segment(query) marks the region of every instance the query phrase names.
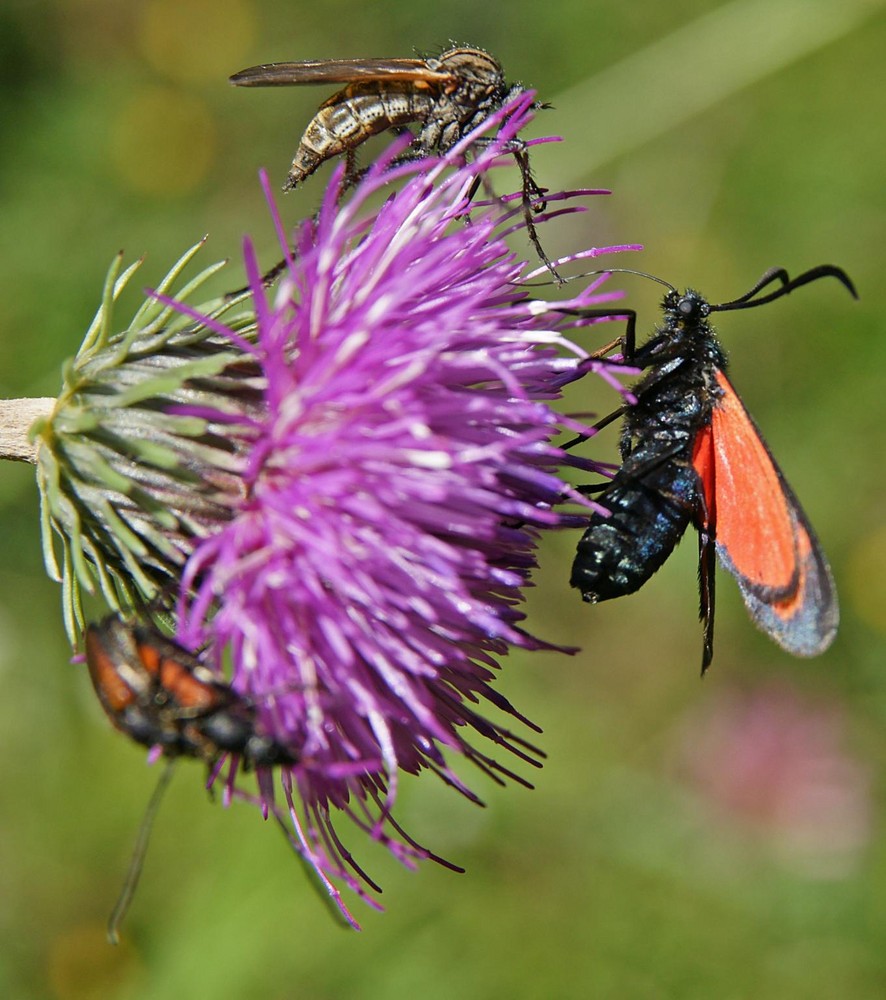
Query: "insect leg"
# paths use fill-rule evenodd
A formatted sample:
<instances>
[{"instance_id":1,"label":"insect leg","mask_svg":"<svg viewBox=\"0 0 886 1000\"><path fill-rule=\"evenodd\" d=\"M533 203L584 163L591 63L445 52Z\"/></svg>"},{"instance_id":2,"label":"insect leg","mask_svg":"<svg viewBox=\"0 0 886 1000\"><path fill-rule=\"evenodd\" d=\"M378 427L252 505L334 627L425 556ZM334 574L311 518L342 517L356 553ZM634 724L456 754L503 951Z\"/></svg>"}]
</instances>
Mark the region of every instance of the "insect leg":
<instances>
[{"instance_id":1,"label":"insect leg","mask_svg":"<svg viewBox=\"0 0 886 1000\"><path fill-rule=\"evenodd\" d=\"M528 151L525 143L518 140L512 140L508 147L513 154L521 175L524 204L529 204L532 211L539 213L545 210L547 203L544 197L548 189L542 187L537 183L532 174Z\"/></svg>"},{"instance_id":2,"label":"insect leg","mask_svg":"<svg viewBox=\"0 0 886 1000\"><path fill-rule=\"evenodd\" d=\"M574 488L576 492L584 496L588 496L605 491L611 483L608 480L602 483L581 485Z\"/></svg>"},{"instance_id":3,"label":"insect leg","mask_svg":"<svg viewBox=\"0 0 886 1000\"><path fill-rule=\"evenodd\" d=\"M713 659L714 620L715 616L715 545L713 535L707 526L698 529L699 549L699 596L700 606L699 617L703 624L703 652L701 670L703 676Z\"/></svg>"},{"instance_id":4,"label":"insect leg","mask_svg":"<svg viewBox=\"0 0 886 1000\"><path fill-rule=\"evenodd\" d=\"M547 256L540 242L534 220L533 214L543 212L547 204L543 199L544 189L540 188L532 176L529 161L529 157L525 147L521 143L521 147L512 150L516 162L521 173L522 193L522 204L524 223L528 237L537 255L559 286L566 283Z\"/></svg>"},{"instance_id":5,"label":"insect leg","mask_svg":"<svg viewBox=\"0 0 886 1000\"><path fill-rule=\"evenodd\" d=\"M175 761L172 757L167 762L150 799L141 823L123 887L108 922L107 932L110 943L119 944L119 929L132 901L140 878L153 824L164 794L172 778Z\"/></svg>"},{"instance_id":6,"label":"insect leg","mask_svg":"<svg viewBox=\"0 0 886 1000\"><path fill-rule=\"evenodd\" d=\"M625 317L627 321L625 333L622 338L617 338L590 355L588 360L594 360L604 357L619 345L623 345L623 352L627 355L629 342L633 351L635 338L636 313L632 310L615 311L604 309L572 310L565 309L557 310L569 315L578 315L584 318L596 318ZM618 408L592 426L587 434L579 434L562 446L564 450L568 450L589 439L593 434L607 426L626 412L626 407L622 406Z\"/></svg>"},{"instance_id":7,"label":"insect leg","mask_svg":"<svg viewBox=\"0 0 886 1000\"><path fill-rule=\"evenodd\" d=\"M521 194L524 225L529 239L538 257L560 287L566 282L546 254L541 244L535 224L533 215L544 211L546 207L544 196L547 190L539 185L532 176L528 150L524 141L517 139L512 139L501 146L513 155L521 176ZM498 140L488 137L480 137L475 140L474 145L481 148L487 147Z\"/></svg>"},{"instance_id":8,"label":"insect leg","mask_svg":"<svg viewBox=\"0 0 886 1000\"><path fill-rule=\"evenodd\" d=\"M581 443L587 440L597 432L624 415L627 408L623 406L618 408L590 427L588 433L578 435L561 446L564 450L569 450Z\"/></svg>"},{"instance_id":9,"label":"insect leg","mask_svg":"<svg viewBox=\"0 0 886 1000\"><path fill-rule=\"evenodd\" d=\"M554 310L566 315L571 315L589 319L599 318L604 319L624 318L626 322L625 333L616 343L620 342L623 346L624 364L630 365L635 352L636 338L636 325L637 315L635 310L626 309L596 308L579 309L559 308L553 305ZM595 358L602 356L598 351L590 357ZM611 350L611 346L603 349L606 354Z\"/></svg>"},{"instance_id":10,"label":"insect leg","mask_svg":"<svg viewBox=\"0 0 886 1000\"><path fill-rule=\"evenodd\" d=\"M346 192L357 185L365 171L360 170L357 166L357 161L356 152L353 148L349 148L345 154L345 169L339 194L339 202L343 198Z\"/></svg>"},{"instance_id":11,"label":"insect leg","mask_svg":"<svg viewBox=\"0 0 886 1000\"><path fill-rule=\"evenodd\" d=\"M287 260L280 261L262 275L261 280L262 287L269 288L285 270L287 266ZM251 287L247 285L236 290L225 294L224 299L227 303L251 292Z\"/></svg>"}]
</instances>

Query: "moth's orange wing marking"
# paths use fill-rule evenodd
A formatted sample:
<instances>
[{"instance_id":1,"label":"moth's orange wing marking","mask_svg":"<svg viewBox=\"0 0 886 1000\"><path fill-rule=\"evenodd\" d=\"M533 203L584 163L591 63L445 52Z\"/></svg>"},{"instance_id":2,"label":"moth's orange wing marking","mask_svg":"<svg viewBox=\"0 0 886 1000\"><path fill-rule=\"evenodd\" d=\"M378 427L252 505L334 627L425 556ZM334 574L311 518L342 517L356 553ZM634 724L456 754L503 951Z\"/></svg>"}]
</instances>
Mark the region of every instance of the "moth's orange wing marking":
<instances>
[{"instance_id":1,"label":"moth's orange wing marking","mask_svg":"<svg viewBox=\"0 0 886 1000\"><path fill-rule=\"evenodd\" d=\"M804 512L788 486L755 425L725 375L717 371L717 380L722 393L714 406L710 424L699 433L694 446L693 463L701 481L706 508L705 524L715 535L718 554L724 566L736 577L752 619L773 639L794 655L816 655L829 645L835 633L839 615L831 573Z\"/></svg>"}]
</instances>

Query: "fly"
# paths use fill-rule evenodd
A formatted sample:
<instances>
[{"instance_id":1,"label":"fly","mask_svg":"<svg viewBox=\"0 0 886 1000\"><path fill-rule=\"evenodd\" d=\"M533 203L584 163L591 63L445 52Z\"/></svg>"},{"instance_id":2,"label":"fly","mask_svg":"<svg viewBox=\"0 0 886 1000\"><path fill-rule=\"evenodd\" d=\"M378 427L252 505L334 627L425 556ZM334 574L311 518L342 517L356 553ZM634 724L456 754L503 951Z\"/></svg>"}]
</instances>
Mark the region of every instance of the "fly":
<instances>
[{"instance_id":1,"label":"fly","mask_svg":"<svg viewBox=\"0 0 886 1000\"><path fill-rule=\"evenodd\" d=\"M389 130L402 131L414 124L419 129L400 162L445 153L510 101L526 92L521 85L507 83L500 63L490 54L475 48L452 48L438 57L374 59L318 60L272 63L249 67L229 77L235 86L253 87L346 84L322 104L303 133L282 190L289 191L302 183L326 161L343 154L346 162L345 189L360 180L355 158L358 147L373 136ZM508 144L521 173L524 217L529 237L542 262L560 280L540 245L531 212L544 210L544 190L532 178L526 144L517 138Z\"/></svg>"},{"instance_id":2,"label":"fly","mask_svg":"<svg viewBox=\"0 0 886 1000\"><path fill-rule=\"evenodd\" d=\"M345 154L350 178L355 176L355 150L371 136L417 123L421 127L412 145L411 155L417 158L448 150L506 103L525 91L520 85L508 85L498 60L479 49L461 48L445 51L439 58L316 60L265 64L244 69L229 78L234 85L252 87L344 83L344 87L323 103L304 131L283 190L295 188L328 159Z\"/></svg>"}]
</instances>

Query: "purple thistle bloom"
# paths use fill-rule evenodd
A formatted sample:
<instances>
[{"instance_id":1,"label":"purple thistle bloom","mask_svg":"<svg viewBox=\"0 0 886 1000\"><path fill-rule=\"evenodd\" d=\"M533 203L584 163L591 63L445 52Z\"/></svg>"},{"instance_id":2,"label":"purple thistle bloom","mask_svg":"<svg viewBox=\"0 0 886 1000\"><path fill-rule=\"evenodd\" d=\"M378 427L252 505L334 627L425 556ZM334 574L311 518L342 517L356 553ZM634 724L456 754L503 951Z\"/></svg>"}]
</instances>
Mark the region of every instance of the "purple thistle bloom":
<instances>
[{"instance_id":1,"label":"purple thistle bloom","mask_svg":"<svg viewBox=\"0 0 886 1000\"><path fill-rule=\"evenodd\" d=\"M339 811L406 864L434 856L407 836L392 817L399 773L429 769L474 801L480 801L451 768L443 751L463 755L500 784L506 777L528 784L475 744L480 737L537 767L541 753L510 730L479 713L483 701L536 730L492 685L499 657L512 649L555 649L522 629L522 589L529 582L539 530L576 522L553 508L570 490L557 473L562 464L582 465L551 443L565 422L549 405L565 383L606 366L566 339L565 331L582 322L556 310L601 304L600 279L575 298L554 305L534 300L520 284L530 268L500 238L518 210L468 202L474 183L507 154L507 142L527 123L532 95L526 94L484 124L495 137L469 164L463 161L477 134L443 158L389 167L398 149L370 169L349 200L340 205L339 170L316 217L299 228L283 281L271 294L265 289L249 242L245 257L259 327L255 344L209 318L199 317L253 356L262 374L264 405L245 414L196 408L231 437L240 456L242 492L232 499L232 517L195 545L182 580L179 639L191 649L207 643L218 660L229 651L233 687L256 706L258 725L298 759L280 770L284 797L297 834L294 842L353 924L330 880L339 879L369 902L374 883L356 866L332 824ZM261 807L281 816L270 771L258 771ZM228 794L237 794L238 761L233 758L225 779ZM370 207L394 176L401 184L378 209ZM590 256L635 247L611 247L575 256Z\"/></svg>"}]
</instances>

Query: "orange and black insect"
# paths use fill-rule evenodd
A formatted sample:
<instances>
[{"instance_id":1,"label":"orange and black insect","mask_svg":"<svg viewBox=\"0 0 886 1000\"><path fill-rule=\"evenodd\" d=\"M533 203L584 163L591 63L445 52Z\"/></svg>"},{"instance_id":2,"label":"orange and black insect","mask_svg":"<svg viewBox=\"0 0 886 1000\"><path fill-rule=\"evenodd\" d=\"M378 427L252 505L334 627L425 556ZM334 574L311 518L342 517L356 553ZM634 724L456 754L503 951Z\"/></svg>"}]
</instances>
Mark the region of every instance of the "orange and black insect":
<instances>
[{"instance_id":1,"label":"orange and black insect","mask_svg":"<svg viewBox=\"0 0 886 1000\"><path fill-rule=\"evenodd\" d=\"M141 873L151 830L176 759L181 756L192 756L204 760L210 768L226 753L238 755L244 767L267 768L282 764L293 764L298 759L285 746L260 732L253 707L228 685L220 681L196 656L148 624L126 621L116 614L88 626L85 633L86 660L93 686L101 704L114 726L137 742L150 747L159 746L168 759L142 821L124 884L108 923L108 940L118 943L120 926L132 901Z\"/></svg>"},{"instance_id":2,"label":"orange and black insect","mask_svg":"<svg viewBox=\"0 0 886 1000\"><path fill-rule=\"evenodd\" d=\"M635 312L598 310L594 314L626 317L624 361L647 372L633 390L637 402L603 420L598 427L623 414L622 464L612 480L600 489L599 502L605 513L594 513L579 543L570 581L591 604L637 591L667 559L690 523L699 534L700 615L704 628L703 672L712 660L715 601L714 553L737 581L750 615L761 629L788 652L802 657L823 653L835 635L840 615L831 571L810 524L749 414L726 376L726 358L708 318L711 313L751 308L773 301L803 285L827 276L836 278L857 298L852 282L842 269L824 264L791 279L783 269L768 271L748 293L731 302L713 306L692 289L681 293L669 285L663 304L663 322L640 348L635 345ZM780 287L761 295L775 281Z\"/></svg>"},{"instance_id":3,"label":"orange and black insect","mask_svg":"<svg viewBox=\"0 0 886 1000\"><path fill-rule=\"evenodd\" d=\"M87 627L85 635L86 660L96 695L114 726L137 742L150 747L159 746L167 757L192 756L211 764L225 753L237 754L245 767L267 767L295 763L296 757L280 743L259 731L254 707L201 663L198 658L150 625L122 620L118 615L112 615Z\"/></svg>"}]
</instances>

